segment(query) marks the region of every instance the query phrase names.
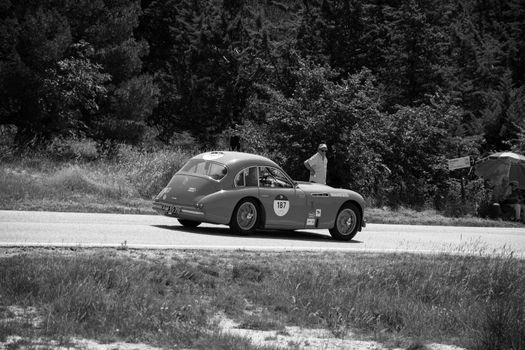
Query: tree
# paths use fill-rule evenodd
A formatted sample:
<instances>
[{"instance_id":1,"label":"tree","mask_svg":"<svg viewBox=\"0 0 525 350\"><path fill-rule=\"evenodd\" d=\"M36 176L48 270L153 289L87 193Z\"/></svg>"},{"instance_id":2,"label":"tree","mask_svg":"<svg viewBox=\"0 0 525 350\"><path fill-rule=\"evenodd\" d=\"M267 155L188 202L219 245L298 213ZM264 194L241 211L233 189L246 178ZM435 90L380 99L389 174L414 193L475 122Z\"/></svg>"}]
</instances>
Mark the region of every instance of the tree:
<instances>
[{"instance_id":1,"label":"tree","mask_svg":"<svg viewBox=\"0 0 525 350\"><path fill-rule=\"evenodd\" d=\"M366 30L365 26L366 14L360 1L346 0L323 0L320 7L307 7L300 26L297 38L297 47L302 56L320 65L328 64L335 69L340 69L343 75L353 74L361 70L364 66L368 66L370 56L366 50L366 44L363 40Z\"/></svg>"},{"instance_id":2,"label":"tree","mask_svg":"<svg viewBox=\"0 0 525 350\"><path fill-rule=\"evenodd\" d=\"M155 83L159 88L160 94L157 107L153 111L152 115L148 119L148 123L157 127L160 131L159 138L167 143L175 131L191 130L191 122L184 123L184 116L189 114L186 103L190 88L186 56L190 49L190 40L189 33L195 30L197 13L203 11L200 1L189 2L185 1L169 0L171 1L153 1L144 8L141 23L138 29L139 35L147 41L150 49L148 54L145 58L145 70L153 75Z\"/></svg>"},{"instance_id":3,"label":"tree","mask_svg":"<svg viewBox=\"0 0 525 350\"><path fill-rule=\"evenodd\" d=\"M323 65L329 63L328 48L328 43L326 42L328 25L327 20L322 15L321 8L307 6L304 11L298 30L296 41L296 46L299 53L302 57L317 64Z\"/></svg>"},{"instance_id":4,"label":"tree","mask_svg":"<svg viewBox=\"0 0 525 350\"><path fill-rule=\"evenodd\" d=\"M81 131L86 132L86 124L91 116L97 112L99 108L97 100L105 96L107 91L103 84L109 80L109 76L101 72L102 67L91 62L88 57L83 56L79 57L71 57L57 62L57 66L46 71L39 94L39 105L42 115L41 131L49 135L62 135L75 134Z\"/></svg>"},{"instance_id":5,"label":"tree","mask_svg":"<svg viewBox=\"0 0 525 350\"><path fill-rule=\"evenodd\" d=\"M384 169L382 165L379 150L383 147L381 140L383 115L380 111L380 102L372 74L368 70L364 70L338 83L332 82L337 73L327 67L322 67L303 61L295 72L297 84L292 97L287 97L279 91L266 86L261 86L257 96L251 102L249 108L252 115L265 112L266 120L261 126L249 121L237 127L247 147L275 150L269 155L285 166L287 171L295 178L300 179L307 176L302 162L308 158L321 141L329 145L329 158L328 181L330 185L354 188L370 193L375 180ZM254 139L254 128L263 132L263 137Z\"/></svg>"},{"instance_id":6,"label":"tree","mask_svg":"<svg viewBox=\"0 0 525 350\"><path fill-rule=\"evenodd\" d=\"M331 68L341 69L344 74L352 74L360 71L363 67L368 66L368 60L369 56L366 50L366 45L363 39L366 29L365 25L366 15L361 1L349 0L333 0L332 2L324 1L320 11L328 24L325 30L324 37L324 41L327 45L327 51Z\"/></svg>"},{"instance_id":7,"label":"tree","mask_svg":"<svg viewBox=\"0 0 525 350\"><path fill-rule=\"evenodd\" d=\"M525 15L523 2L513 0L504 2L498 1L490 1L478 2L473 1L457 3L451 12L457 15L450 17L452 23L449 27L450 47L448 58L441 68L446 84L446 89L462 99L462 105L466 114L464 118L465 122L475 127L471 131L471 135L485 135L489 138L481 151L486 151L495 147L509 147L503 145L497 140L500 129L496 116L491 114L498 108L495 101L502 98L493 96L501 89L501 77L511 74L508 79L517 86L523 85L525 78L522 62L525 56L523 35L525 28L523 19Z\"/></svg>"},{"instance_id":8,"label":"tree","mask_svg":"<svg viewBox=\"0 0 525 350\"><path fill-rule=\"evenodd\" d=\"M94 122L96 127L92 135L101 141L108 140L132 144L139 144L143 139L147 122L147 120L157 106L160 91L157 85L153 82L153 78L148 75L139 75L121 83L119 87L114 90L113 95L110 100L109 112L111 117L103 119L99 116Z\"/></svg>"},{"instance_id":9,"label":"tree","mask_svg":"<svg viewBox=\"0 0 525 350\"><path fill-rule=\"evenodd\" d=\"M22 147L30 142L49 138L52 133L58 129L62 118L51 113L47 109L46 101L49 83L53 78L54 70L58 68L57 64L65 55L72 41L68 20L54 9L50 9L43 6L33 6L29 3L18 2L13 4L8 3L2 8L4 15L3 29L10 24L15 24L14 28L7 33L5 47L9 50L2 58L2 98L2 113L0 121L4 124L11 124L17 127L16 143Z\"/></svg>"},{"instance_id":10,"label":"tree","mask_svg":"<svg viewBox=\"0 0 525 350\"><path fill-rule=\"evenodd\" d=\"M157 103L158 89L154 84L151 76L142 73L143 68L142 59L148 52L148 45L146 41L137 39L134 33L139 24L139 18L142 12L138 0L117 0L91 1L87 0L73 1L68 2L65 12L70 18L74 34L90 43L94 47L93 61L101 65L111 78L110 82L106 84L107 98L102 101L101 106L97 114L90 118L89 128L91 136L102 142L106 140L135 144L140 142L148 119Z\"/></svg>"},{"instance_id":11,"label":"tree","mask_svg":"<svg viewBox=\"0 0 525 350\"><path fill-rule=\"evenodd\" d=\"M13 92L14 87L18 85L17 74L21 65L21 59L16 48L20 30L20 25L12 9L12 3L8 0L0 0L0 94L0 124L14 124L17 119L17 111L21 110L20 102L17 98L17 94Z\"/></svg>"},{"instance_id":12,"label":"tree","mask_svg":"<svg viewBox=\"0 0 525 350\"><path fill-rule=\"evenodd\" d=\"M488 103L487 107L482 113L484 119L485 131L485 143L483 146L483 151L499 151L511 149L513 145L520 143L520 139L525 131L525 85L515 89L512 83L511 72L507 71L501 78L500 82L497 89L492 89L487 92L486 97Z\"/></svg>"},{"instance_id":13,"label":"tree","mask_svg":"<svg viewBox=\"0 0 525 350\"><path fill-rule=\"evenodd\" d=\"M429 103L424 103L416 107L403 106L388 117L387 134L385 141L387 145L383 154L384 164L389 168L391 172L387 180L382 184L387 188L389 204L394 206L405 204L417 208L421 208L438 193L439 188L448 177L445 167L445 159L457 157L456 150L451 149L460 119L461 109L454 105L447 96L440 96L439 94L432 97Z\"/></svg>"},{"instance_id":14,"label":"tree","mask_svg":"<svg viewBox=\"0 0 525 350\"><path fill-rule=\"evenodd\" d=\"M438 56L436 50L439 46L441 40L438 34L428 22L426 15L414 0L407 0L398 8L394 8L387 14L390 27L388 31L384 56L384 65L380 70L379 74L381 81L385 82L387 93L387 102L389 106L400 105L410 105L420 103L426 94L432 94L440 84L441 80L435 67L438 62Z\"/></svg>"},{"instance_id":15,"label":"tree","mask_svg":"<svg viewBox=\"0 0 525 350\"><path fill-rule=\"evenodd\" d=\"M258 71L257 60L257 44L260 38L249 28L254 20L243 1L225 1L221 4L201 1L188 2L184 1L172 1L170 2L152 2L145 11L146 19L142 31L151 43L152 50L148 62L148 69L154 70L156 79L162 91L159 105L149 122L162 128L162 137L167 141L174 132L190 131L200 142L208 147L214 147L217 135L240 121L254 80ZM163 35L152 32L157 28Z\"/></svg>"},{"instance_id":16,"label":"tree","mask_svg":"<svg viewBox=\"0 0 525 350\"><path fill-rule=\"evenodd\" d=\"M17 143L24 145L31 141L44 141L58 134L83 132L89 135L99 135L106 125L124 125L113 119L116 115L112 101L118 100L121 107L124 96L136 99L137 95L119 93L118 98L112 98L116 92L129 86L128 81L136 76L142 70L140 58L145 52L147 46L133 39L133 29L137 26L140 9L136 0L77 1L69 0L48 0L42 1L22 0L11 3L4 1L0 7L3 22L0 27L6 34L6 41L1 43L3 50L0 77L0 92L3 104L0 114L0 123L15 125L17 129Z\"/></svg>"}]
</instances>

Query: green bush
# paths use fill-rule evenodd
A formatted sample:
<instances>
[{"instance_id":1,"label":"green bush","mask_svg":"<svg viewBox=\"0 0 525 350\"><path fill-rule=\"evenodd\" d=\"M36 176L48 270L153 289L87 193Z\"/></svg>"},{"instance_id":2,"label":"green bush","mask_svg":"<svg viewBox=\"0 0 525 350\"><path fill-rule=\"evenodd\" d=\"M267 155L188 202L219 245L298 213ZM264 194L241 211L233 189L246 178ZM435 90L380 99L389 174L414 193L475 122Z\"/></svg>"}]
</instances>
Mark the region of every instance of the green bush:
<instances>
[{"instance_id":1,"label":"green bush","mask_svg":"<svg viewBox=\"0 0 525 350\"><path fill-rule=\"evenodd\" d=\"M446 182L448 186L446 192L441 200L442 211L445 216L450 217L461 217L467 215L478 215L480 207L488 203L487 199L488 193L484 186L483 181L479 179L470 181L464 180L464 194L462 193L461 186L461 180L455 179L450 179Z\"/></svg>"},{"instance_id":2,"label":"green bush","mask_svg":"<svg viewBox=\"0 0 525 350\"><path fill-rule=\"evenodd\" d=\"M99 156L97 147L97 143L93 140L85 138L55 138L47 148L46 153L53 159L57 161L75 161L79 162L86 161L95 161Z\"/></svg>"}]
</instances>

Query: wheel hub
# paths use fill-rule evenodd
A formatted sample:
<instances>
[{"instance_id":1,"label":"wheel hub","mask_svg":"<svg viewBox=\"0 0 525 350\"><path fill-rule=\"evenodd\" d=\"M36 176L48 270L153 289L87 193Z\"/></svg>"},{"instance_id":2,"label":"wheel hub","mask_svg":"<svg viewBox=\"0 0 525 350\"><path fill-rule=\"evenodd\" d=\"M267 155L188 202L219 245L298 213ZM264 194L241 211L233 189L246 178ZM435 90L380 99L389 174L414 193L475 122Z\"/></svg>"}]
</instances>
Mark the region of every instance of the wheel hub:
<instances>
[{"instance_id":1,"label":"wheel hub","mask_svg":"<svg viewBox=\"0 0 525 350\"><path fill-rule=\"evenodd\" d=\"M356 219L355 218L355 214L353 211L349 210L344 210L340 215L337 223L337 227L340 233L344 235L350 234L353 230L355 226Z\"/></svg>"},{"instance_id":2,"label":"wheel hub","mask_svg":"<svg viewBox=\"0 0 525 350\"><path fill-rule=\"evenodd\" d=\"M238 224L242 229L247 230L251 229L255 223L256 215L256 209L253 204L249 203L244 203L239 210L238 219Z\"/></svg>"}]
</instances>

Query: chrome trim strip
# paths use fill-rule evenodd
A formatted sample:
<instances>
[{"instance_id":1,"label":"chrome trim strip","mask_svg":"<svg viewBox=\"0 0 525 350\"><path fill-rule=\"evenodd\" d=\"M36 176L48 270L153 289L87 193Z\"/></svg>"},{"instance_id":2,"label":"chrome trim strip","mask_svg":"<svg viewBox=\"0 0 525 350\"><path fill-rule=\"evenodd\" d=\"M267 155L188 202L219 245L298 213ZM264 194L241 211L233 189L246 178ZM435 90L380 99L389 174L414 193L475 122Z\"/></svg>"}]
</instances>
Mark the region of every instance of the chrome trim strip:
<instances>
[{"instance_id":1,"label":"chrome trim strip","mask_svg":"<svg viewBox=\"0 0 525 350\"><path fill-rule=\"evenodd\" d=\"M184 213L196 215L204 215L204 213L202 212L191 210L185 209L181 209L181 212Z\"/></svg>"}]
</instances>

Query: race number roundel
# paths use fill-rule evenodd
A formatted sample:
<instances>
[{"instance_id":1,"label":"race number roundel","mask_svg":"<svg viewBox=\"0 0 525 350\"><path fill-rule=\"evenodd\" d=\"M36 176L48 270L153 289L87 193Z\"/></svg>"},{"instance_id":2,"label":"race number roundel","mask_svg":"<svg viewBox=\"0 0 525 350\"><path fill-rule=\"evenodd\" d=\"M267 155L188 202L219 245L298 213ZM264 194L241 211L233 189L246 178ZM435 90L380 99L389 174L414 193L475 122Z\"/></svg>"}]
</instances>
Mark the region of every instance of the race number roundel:
<instances>
[{"instance_id":1,"label":"race number roundel","mask_svg":"<svg viewBox=\"0 0 525 350\"><path fill-rule=\"evenodd\" d=\"M289 210L290 206L290 205L289 201L287 197L283 195L278 195L274 200L273 204L273 208L276 215L279 216L283 216L287 214Z\"/></svg>"},{"instance_id":2,"label":"race number roundel","mask_svg":"<svg viewBox=\"0 0 525 350\"><path fill-rule=\"evenodd\" d=\"M211 152L203 155L202 158L205 160L213 160L218 159L224 156L224 154L223 153L215 152Z\"/></svg>"}]
</instances>

